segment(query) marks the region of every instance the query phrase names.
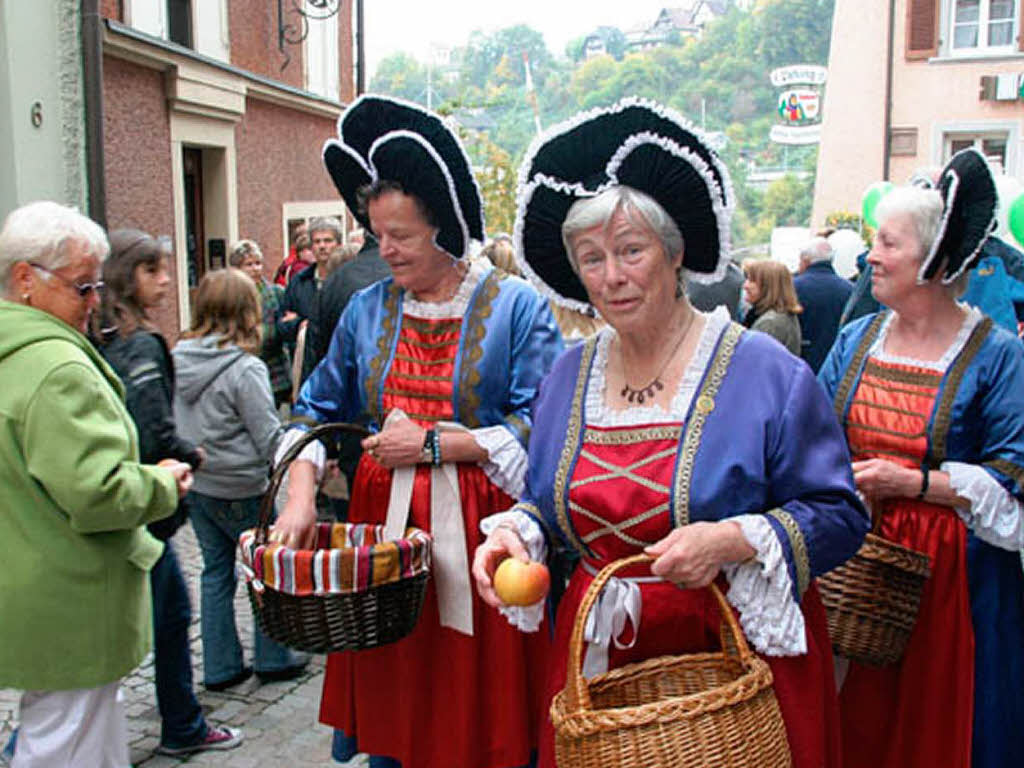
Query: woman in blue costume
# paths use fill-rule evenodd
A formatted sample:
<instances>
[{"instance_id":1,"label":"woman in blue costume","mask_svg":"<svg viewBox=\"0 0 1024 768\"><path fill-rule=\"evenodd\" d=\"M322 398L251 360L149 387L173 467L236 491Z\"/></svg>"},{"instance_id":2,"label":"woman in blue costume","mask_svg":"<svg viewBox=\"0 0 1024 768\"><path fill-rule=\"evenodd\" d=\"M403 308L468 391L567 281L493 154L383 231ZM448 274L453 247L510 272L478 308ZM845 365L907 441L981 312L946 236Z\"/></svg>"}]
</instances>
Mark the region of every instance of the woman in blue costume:
<instances>
[{"instance_id":1,"label":"woman in blue costume","mask_svg":"<svg viewBox=\"0 0 1024 768\"><path fill-rule=\"evenodd\" d=\"M534 409L526 497L511 510L483 521L489 538L475 555L474 572L480 594L524 631L537 629L545 604L519 609L501 605L491 586L494 567L508 554L541 561L566 551L580 558L557 611L554 658L547 671L547 700L565 684L569 632L580 601L597 570L614 560L644 551L657 559L611 580L589 629L582 671L587 677L638 659L716 647L720 615L704 585L716 580L723 587L749 640L770 664L795 767L838 766L838 711L824 611L812 579L854 554L867 530L867 518L855 495L847 450L829 405L809 368L770 338L733 324L724 308L706 316L693 309L686 297L682 278L716 280L725 269L732 193L723 164L698 134L676 114L657 105L629 100L558 126L528 155L523 167L516 235L524 269L551 298L577 308L595 307L609 326L560 358L542 386ZM552 727L544 720L539 766L554 766Z\"/></svg>"},{"instance_id":2,"label":"woman in blue costume","mask_svg":"<svg viewBox=\"0 0 1024 768\"><path fill-rule=\"evenodd\" d=\"M937 189L900 188L879 205L880 227L869 257L874 297L889 309L854 322L842 331L819 375L845 428L858 487L880 523L880 536L931 556L931 575L924 588L917 621L901 662L881 669L851 664L840 694L845 766L849 768L910 768L939 765L991 768L1024 765L1024 593L1020 557L1024 483L1024 348L1017 339L957 299L994 223L996 190L985 160L971 149L957 154L943 171Z\"/></svg>"},{"instance_id":3,"label":"woman in blue costume","mask_svg":"<svg viewBox=\"0 0 1024 768\"><path fill-rule=\"evenodd\" d=\"M340 118L338 139L327 142L323 157L334 182L360 223L374 232L393 275L354 295L341 317L326 356L303 386L294 410L298 418L314 422L361 421L375 433L363 442L364 454L357 470L349 511L350 522L384 523L400 535L408 523L433 534L433 569L420 621L411 635L389 646L329 656L320 717L336 729L334 757L344 762L357 750L371 754L370 766L508 768L527 764L536 748L542 692L527 672L545 664L548 637L521 635L474 595L468 558L481 539L479 520L511 505L523 490L531 407L539 382L561 350L560 336L547 304L526 281L466 258L471 240L483 238L482 204L463 147L440 119L416 106L370 95L356 101ZM312 528L315 476L323 465L322 447L314 443L290 468L288 501L274 529L289 544L303 544Z\"/></svg>"}]
</instances>

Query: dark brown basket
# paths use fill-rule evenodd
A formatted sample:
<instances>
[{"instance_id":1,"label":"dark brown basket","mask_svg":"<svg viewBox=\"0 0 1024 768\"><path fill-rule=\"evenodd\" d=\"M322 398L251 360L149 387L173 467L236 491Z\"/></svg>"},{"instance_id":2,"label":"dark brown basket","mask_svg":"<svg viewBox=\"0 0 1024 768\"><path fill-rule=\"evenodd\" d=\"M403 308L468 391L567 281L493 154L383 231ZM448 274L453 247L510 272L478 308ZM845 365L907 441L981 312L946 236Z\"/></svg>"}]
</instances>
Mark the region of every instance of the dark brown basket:
<instances>
[{"instance_id":1,"label":"dark brown basket","mask_svg":"<svg viewBox=\"0 0 1024 768\"><path fill-rule=\"evenodd\" d=\"M896 663L901 659L916 621L923 586L930 574L930 560L928 556L869 533L860 549L850 560L818 578L817 582L826 611L827 623L835 653L865 665L884 666Z\"/></svg>"},{"instance_id":2,"label":"dark brown basket","mask_svg":"<svg viewBox=\"0 0 1024 768\"><path fill-rule=\"evenodd\" d=\"M397 641L412 632L420 616L429 573L421 574L360 591L337 594L299 596L281 592L265 585L258 589L250 579L247 585L252 610L261 629L269 637L291 648L314 653L369 649ZM327 434L346 432L364 436L369 433L363 427L342 423L329 423L310 429L283 457L273 474L269 488L263 499L260 520L256 535L258 544L265 544L274 507L274 500L287 469L305 446Z\"/></svg>"},{"instance_id":3,"label":"dark brown basket","mask_svg":"<svg viewBox=\"0 0 1024 768\"><path fill-rule=\"evenodd\" d=\"M580 673L585 620L605 583L617 570L652 559L643 554L614 562L600 572L589 587L578 610L570 641L566 687L554 697L551 707L558 767L566 768L787 768L793 764L768 664L753 654L721 592L713 584L709 587L719 604L722 616L722 650L718 652L659 657L623 666L586 681Z\"/></svg>"}]
</instances>

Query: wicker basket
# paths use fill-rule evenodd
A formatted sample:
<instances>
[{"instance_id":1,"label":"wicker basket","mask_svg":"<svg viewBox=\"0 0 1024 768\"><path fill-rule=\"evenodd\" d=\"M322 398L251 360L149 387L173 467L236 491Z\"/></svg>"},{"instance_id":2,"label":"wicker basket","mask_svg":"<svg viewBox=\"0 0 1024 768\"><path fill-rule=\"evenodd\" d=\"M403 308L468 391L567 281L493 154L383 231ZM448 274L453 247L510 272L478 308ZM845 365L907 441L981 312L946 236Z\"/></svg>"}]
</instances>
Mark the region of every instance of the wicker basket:
<instances>
[{"instance_id":1,"label":"wicker basket","mask_svg":"<svg viewBox=\"0 0 1024 768\"><path fill-rule=\"evenodd\" d=\"M930 560L928 556L886 540L874 533L869 533L860 549L850 560L818 578L818 585L826 611L827 623L835 654L872 666L883 666L896 663L901 659L916 621L923 586L930 574Z\"/></svg>"},{"instance_id":2,"label":"wicker basket","mask_svg":"<svg viewBox=\"0 0 1024 768\"><path fill-rule=\"evenodd\" d=\"M720 605L722 620L722 652L659 657L627 665L587 680L580 674L585 620L604 585L617 570L652 559L643 554L614 562L600 572L589 587L578 610L570 641L566 687L552 700L551 716L554 727L557 763L562 768L787 768L792 762L784 726L772 684L772 674L767 664L752 653L722 593L713 585L709 587Z\"/></svg>"},{"instance_id":3,"label":"wicker basket","mask_svg":"<svg viewBox=\"0 0 1024 768\"><path fill-rule=\"evenodd\" d=\"M246 580L253 612L260 627L267 636L291 648L314 653L369 649L399 640L409 634L417 623L422 607L429 572L430 554L430 536L409 528L402 555L392 550L386 556L419 559L426 567L425 571L387 583L351 591L296 595L275 589L252 578ZM274 506L274 500L288 467L306 445L326 434L341 432L368 434L363 427L343 423L331 423L312 428L288 451L274 471L269 488L263 499L259 526L254 531L256 544L265 546ZM358 527L345 525L345 531Z\"/></svg>"}]
</instances>

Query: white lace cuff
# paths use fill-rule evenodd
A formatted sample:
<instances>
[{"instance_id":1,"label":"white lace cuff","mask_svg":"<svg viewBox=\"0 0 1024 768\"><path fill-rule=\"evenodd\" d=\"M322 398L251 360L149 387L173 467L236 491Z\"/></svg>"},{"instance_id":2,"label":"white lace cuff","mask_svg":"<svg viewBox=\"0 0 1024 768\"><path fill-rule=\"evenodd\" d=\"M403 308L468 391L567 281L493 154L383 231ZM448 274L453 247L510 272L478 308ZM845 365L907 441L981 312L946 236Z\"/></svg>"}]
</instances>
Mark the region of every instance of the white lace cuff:
<instances>
[{"instance_id":1,"label":"white lace cuff","mask_svg":"<svg viewBox=\"0 0 1024 768\"><path fill-rule=\"evenodd\" d=\"M1004 549L1014 551L1024 548L1024 532L1021 527L1024 516L1024 506L979 465L948 461L941 464L940 469L949 474L951 488L960 496L971 501L970 508L956 508L957 513L978 538L991 545Z\"/></svg>"},{"instance_id":2,"label":"white lace cuff","mask_svg":"<svg viewBox=\"0 0 1024 768\"><path fill-rule=\"evenodd\" d=\"M730 583L727 599L740 612L740 623L747 638L757 651L769 656L792 656L807 653L805 622L801 608L793 597L792 581L779 539L767 519L761 515L741 515L727 520L738 524L748 542L756 551L754 561L726 565L723 569Z\"/></svg>"},{"instance_id":3,"label":"white lace cuff","mask_svg":"<svg viewBox=\"0 0 1024 768\"><path fill-rule=\"evenodd\" d=\"M547 555L546 544L541 526L528 515L515 509L485 517L480 522L480 528L484 535L488 535L501 524L512 525L519 534L524 543L531 560L545 563ZM515 627L524 632L537 632L544 617L546 600L542 600L532 605L523 607L515 606L504 606L498 610Z\"/></svg>"},{"instance_id":4,"label":"white lace cuff","mask_svg":"<svg viewBox=\"0 0 1024 768\"><path fill-rule=\"evenodd\" d=\"M488 460L482 464L482 469L489 480L515 499L520 499L525 489L525 481L527 465L527 453L517 439L507 428L501 425L470 430L478 445L488 453Z\"/></svg>"}]
</instances>

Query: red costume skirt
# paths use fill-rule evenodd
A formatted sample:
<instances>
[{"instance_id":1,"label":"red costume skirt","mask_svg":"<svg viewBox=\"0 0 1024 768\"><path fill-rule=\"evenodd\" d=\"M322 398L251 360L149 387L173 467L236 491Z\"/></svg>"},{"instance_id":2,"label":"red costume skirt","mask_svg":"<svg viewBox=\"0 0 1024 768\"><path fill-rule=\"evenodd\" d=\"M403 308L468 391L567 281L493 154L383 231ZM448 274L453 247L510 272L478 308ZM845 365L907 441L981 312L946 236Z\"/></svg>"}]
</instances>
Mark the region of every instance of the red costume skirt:
<instances>
[{"instance_id":1,"label":"red costume skirt","mask_svg":"<svg viewBox=\"0 0 1024 768\"><path fill-rule=\"evenodd\" d=\"M925 584L916 624L900 664L876 669L852 663L840 693L845 768L929 768L943 766L966 768L971 765L971 736L973 725L973 700L974 640L967 581L966 528L951 509L906 499L888 508L882 518L881 536L931 556L931 575Z\"/></svg>"},{"instance_id":2,"label":"red costume skirt","mask_svg":"<svg viewBox=\"0 0 1024 768\"><path fill-rule=\"evenodd\" d=\"M547 622L535 633L525 634L512 627L504 617L481 601L473 589L473 637L440 626L433 581L428 584L422 615L413 633L397 643L370 650L329 655L319 720L356 738L359 751L397 758L404 768L508 768L527 764L537 743L537 729L542 717L543 679L550 643ZM479 531L479 519L513 506L512 499L490 482L479 467L459 464L458 471L469 560L483 538ZM359 467L348 519L353 522L384 523L392 474L364 455ZM425 466L417 470L408 524L430 531L430 472Z\"/></svg>"}]
</instances>

